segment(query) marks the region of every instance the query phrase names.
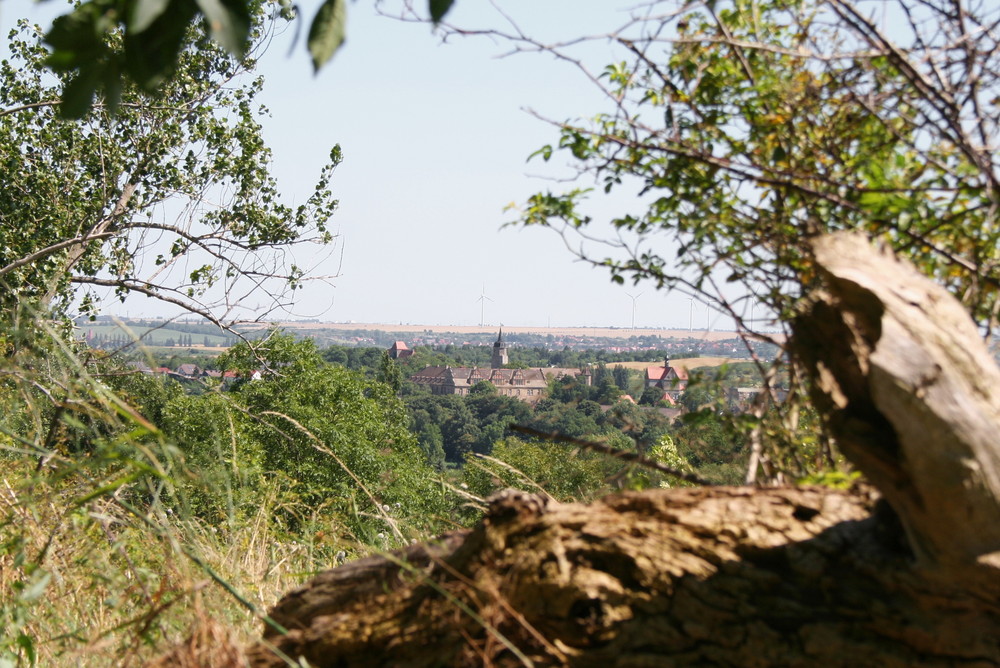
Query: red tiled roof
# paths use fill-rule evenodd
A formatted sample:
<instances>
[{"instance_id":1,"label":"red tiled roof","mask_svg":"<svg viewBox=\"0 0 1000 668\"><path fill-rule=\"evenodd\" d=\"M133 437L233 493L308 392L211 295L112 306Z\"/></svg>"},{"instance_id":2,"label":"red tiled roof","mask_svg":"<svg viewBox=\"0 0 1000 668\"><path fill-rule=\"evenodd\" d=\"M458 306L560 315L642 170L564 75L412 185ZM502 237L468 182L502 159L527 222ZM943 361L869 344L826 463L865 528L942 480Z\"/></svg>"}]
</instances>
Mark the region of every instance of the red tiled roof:
<instances>
[{"instance_id":1,"label":"red tiled roof","mask_svg":"<svg viewBox=\"0 0 1000 668\"><path fill-rule=\"evenodd\" d=\"M687 369L683 367L664 366L652 366L646 368L646 376L647 380L660 380L675 377L681 380L688 380L688 376Z\"/></svg>"}]
</instances>

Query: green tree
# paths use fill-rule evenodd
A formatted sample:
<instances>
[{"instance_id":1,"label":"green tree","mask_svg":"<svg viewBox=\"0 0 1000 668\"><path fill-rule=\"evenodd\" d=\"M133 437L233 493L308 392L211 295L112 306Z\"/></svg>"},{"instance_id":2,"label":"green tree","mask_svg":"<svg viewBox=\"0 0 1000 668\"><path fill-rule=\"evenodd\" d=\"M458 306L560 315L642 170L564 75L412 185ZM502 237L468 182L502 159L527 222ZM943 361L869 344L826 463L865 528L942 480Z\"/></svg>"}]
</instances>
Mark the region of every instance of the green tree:
<instances>
[{"instance_id":1,"label":"green tree","mask_svg":"<svg viewBox=\"0 0 1000 668\"><path fill-rule=\"evenodd\" d=\"M478 382L469 389L469 397L496 395L498 391L491 381L483 380Z\"/></svg>"},{"instance_id":2,"label":"green tree","mask_svg":"<svg viewBox=\"0 0 1000 668\"><path fill-rule=\"evenodd\" d=\"M1000 87L993 10L982 4L955 14L953 2L886 3L887 20L898 23L905 46L850 0L692 2L676 13L649 14L610 36L619 57L610 65L573 57L570 46L552 46L519 33L506 36L521 47L553 52L581 68L613 104L584 121L559 123L560 140L535 154L543 159L564 155L587 183L561 191L539 192L524 205L522 223L552 227L565 235L581 234L581 256L610 270L614 282L649 280L655 287L684 290L732 317L742 333L781 344L749 317L754 304L776 316L787 332L799 302L819 286L809 244L819 233L858 229L908 258L958 296L987 333L995 328L1000 294L1000 227L997 223L997 116L993 112ZM635 205L612 219L604 235L589 212L588 200L601 192L626 194ZM792 378L792 400L783 404L793 416L801 380ZM795 447L796 435L768 442L774 448ZM935 26L934 37L922 37L925 26ZM953 49L953 38L968 44L968 49ZM611 245L590 245L593 238Z\"/></svg>"},{"instance_id":3,"label":"green tree","mask_svg":"<svg viewBox=\"0 0 1000 668\"><path fill-rule=\"evenodd\" d=\"M654 387L645 387L638 401L639 405L650 406L655 406L660 404L663 400L664 393L661 389Z\"/></svg>"},{"instance_id":4,"label":"green tree","mask_svg":"<svg viewBox=\"0 0 1000 668\"><path fill-rule=\"evenodd\" d=\"M347 349L341 346L331 346L324 350L322 354L325 360L331 363L346 366L349 358L348 356Z\"/></svg>"},{"instance_id":5,"label":"green tree","mask_svg":"<svg viewBox=\"0 0 1000 668\"><path fill-rule=\"evenodd\" d=\"M280 301L303 281L303 272L280 253L301 242L331 240L325 224L337 205L329 190L329 180L340 159L340 149L335 147L310 199L294 209L283 204L269 171L270 152L262 138L255 98L263 82L250 76L264 36L259 23L253 23L253 53L243 60L233 59L207 39L184 36L175 79L162 87L159 103L150 103L131 86L122 87L116 116L101 104L75 122L57 117L60 81L42 70L48 54L34 29L22 20L9 42L11 57L0 65L0 177L6 186L0 198L0 277L3 313L12 314L15 305L23 309L57 307L85 292L84 305L91 303L87 290L144 295L215 318L211 307L225 303L236 283L247 274L260 291ZM276 269L260 271L268 263Z\"/></svg>"},{"instance_id":6,"label":"green tree","mask_svg":"<svg viewBox=\"0 0 1000 668\"><path fill-rule=\"evenodd\" d=\"M631 377L628 368L621 365L615 365L612 370L612 376L617 387L624 393L628 393L630 389Z\"/></svg>"},{"instance_id":7,"label":"green tree","mask_svg":"<svg viewBox=\"0 0 1000 668\"><path fill-rule=\"evenodd\" d=\"M710 410L689 414L673 435L679 454L695 468L703 477L726 484L740 484L745 473L749 450L745 436L733 429L733 424Z\"/></svg>"},{"instance_id":8,"label":"green tree","mask_svg":"<svg viewBox=\"0 0 1000 668\"><path fill-rule=\"evenodd\" d=\"M413 535L435 530L447 511L445 499L426 458L409 429L409 419L404 406L387 385L369 380L358 373L325 363L311 340L296 341L289 336L275 335L255 345L242 343L226 353L219 366L247 370L252 360L269 370L260 380L245 382L232 392L233 413L241 449L250 449L262 472L281 475L293 485L303 504L323 504L336 511L359 539L374 540L375 533L391 531L395 520L410 528ZM196 411L187 419L202 422Z\"/></svg>"},{"instance_id":9,"label":"green tree","mask_svg":"<svg viewBox=\"0 0 1000 668\"><path fill-rule=\"evenodd\" d=\"M545 399L536 404L534 415L529 425L539 431L580 438L595 437L605 431L597 424L601 414L600 406L593 401L588 400L563 403L550 399ZM592 410L592 406L597 406L597 411Z\"/></svg>"},{"instance_id":10,"label":"green tree","mask_svg":"<svg viewBox=\"0 0 1000 668\"><path fill-rule=\"evenodd\" d=\"M476 417L462 397L455 395L441 395L417 394L406 397L406 405L413 417L424 412L426 418L422 417L415 430L421 438L421 446L433 460L438 434L441 438L441 444L446 460L453 464L459 464L464 460L465 454L474 450L482 435Z\"/></svg>"},{"instance_id":11,"label":"green tree","mask_svg":"<svg viewBox=\"0 0 1000 668\"><path fill-rule=\"evenodd\" d=\"M437 470L443 470L446 464L446 457L444 447L444 437L440 427L428 410L420 409L414 409L410 406L411 416L410 430L417 438L419 446L423 450L428 462Z\"/></svg>"},{"instance_id":12,"label":"green tree","mask_svg":"<svg viewBox=\"0 0 1000 668\"><path fill-rule=\"evenodd\" d=\"M376 375L376 380L385 384L392 389L393 393L398 394L400 393L402 382L402 373L395 361L391 359L387 351L383 351L381 357L378 371Z\"/></svg>"},{"instance_id":13,"label":"green tree","mask_svg":"<svg viewBox=\"0 0 1000 668\"><path fill-rule=\"evenodd\" d=\"M474 452L487 455L492 451L494 444L506 435L507 428L512 424L525 424L530 420L532 412L527 403L515 398L498 394L495 387L488 383L479 383L471 389L466 404L475 417L480 431L480 435L473 447ZM482 384L490 387L492 391L475 392Z\"/></svg>"},{"instance_id":14,"label":"green tree","mask_svg":"<svg viewBox=\"0 0 1000 668\"><path fill-rule=\"evenodd\" d=\"M560 501L588 501L609 489L604 479L604 462L598 457L575 450L569 446L551 443L526 442L515 438L508 438L498 442L493 449L492 461L470 456L463 471L463 479L474 494L484 497L498 490L510 487L536 492L540 487Z\"/></svg>"}]
</instances>

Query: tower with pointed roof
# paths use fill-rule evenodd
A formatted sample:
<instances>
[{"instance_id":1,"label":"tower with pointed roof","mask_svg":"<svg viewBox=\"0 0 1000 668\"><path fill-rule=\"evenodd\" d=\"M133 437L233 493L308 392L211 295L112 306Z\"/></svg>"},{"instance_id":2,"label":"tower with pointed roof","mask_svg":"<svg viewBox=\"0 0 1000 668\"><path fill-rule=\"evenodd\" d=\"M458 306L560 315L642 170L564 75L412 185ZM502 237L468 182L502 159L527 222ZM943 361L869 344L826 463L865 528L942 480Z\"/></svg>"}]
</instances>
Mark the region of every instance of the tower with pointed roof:
<instances>
[{"instance_id":1,"label":"tower with pointed roof","mask_svg":"<svg viewBox=\"0 0 1000 668\"><path fill-rule=\"evenodd\" d=\"M506 346L502 337L502 328L500 328L497 340L493 345L493 348L491 360L491 368L495 369L499 369L508 363L509 359Z\"/></svg>"}]
</instances>

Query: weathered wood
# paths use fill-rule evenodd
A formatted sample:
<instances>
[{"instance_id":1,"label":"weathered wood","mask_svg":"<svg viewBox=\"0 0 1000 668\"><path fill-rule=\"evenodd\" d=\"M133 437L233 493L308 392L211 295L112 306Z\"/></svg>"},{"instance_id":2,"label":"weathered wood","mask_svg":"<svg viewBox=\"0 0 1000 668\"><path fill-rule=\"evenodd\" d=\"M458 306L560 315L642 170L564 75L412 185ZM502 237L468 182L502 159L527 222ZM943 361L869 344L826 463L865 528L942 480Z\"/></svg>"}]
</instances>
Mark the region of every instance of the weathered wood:
<instances>
[{"instance_id":1,"label":"weathered wood","mask_svg":"<svg viewBox=\"0 0 1000 668\"><path fill-rule=\"evenodd\" d=\"M312 666L518 665L521 661L499 640L500 634L538 665L613 666L670 665L823 665L827 666L1000 665L1000 603L960 588L930 582L918 571L892 531L881 530L869 496L823 489L778 489L719 488L628 493L587 506L546 504L538 497L511 493L494 501L484 522L465 537L455 535L431 551L369 560L323 574L285 598L271 614L292 632L283 637L268 631L265 642L249 652L253 667L286 665L268 647L272 645L291 658L305 657ZM410 559L414 570L398 566ZM458 602L475 612L475 619Z\"/></svg>"},{"instance_id":2,"label":"weathered wood","mask_svg":"<svg viewBox=\"0 0 1000 668\"><path fill-rule=\"evenodd\" d=\"M792 352L814 380L813 397L842 451L862 470L896 510L923 565L954 573L981 564L1000 565L1000 374L972 320L959 302L908 264L872 247L863 237L846 233L821 237L814 245L816 261L827 287L811 299L809 307L793 325Z\"/></svg>"},{"instance_id":3,"label":"weathered wood","mask_svg":"<svg viewBox=\"0 0 1000 668\"><path fill-rule=\"evenodd\" d=\"M271 631L246 655L254 667L285 665L282 655L317 666L555 665L590 666L719 665L736 666L1000 666L1000 454L1000 374L960 304L905 263L849 234L818 239L814 257L825 287L805 301L794 326L791 353L813 380L814 400L842 449L881 491L884 502L865 490L709 488L625 493L588 506L551 504L534 496L510 492L495 499L478 527L395 555L373 557L323 574L282 599L271 615L291 632L280 636Z\"/></svg>"}]
</instances>

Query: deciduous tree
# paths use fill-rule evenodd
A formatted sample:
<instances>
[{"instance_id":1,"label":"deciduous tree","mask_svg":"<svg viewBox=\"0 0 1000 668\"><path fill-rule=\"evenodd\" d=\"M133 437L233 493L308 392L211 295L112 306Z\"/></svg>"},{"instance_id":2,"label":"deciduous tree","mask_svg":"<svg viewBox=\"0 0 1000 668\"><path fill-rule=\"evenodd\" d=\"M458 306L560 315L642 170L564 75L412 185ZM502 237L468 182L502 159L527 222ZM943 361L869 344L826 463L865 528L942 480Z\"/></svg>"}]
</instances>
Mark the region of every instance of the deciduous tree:
<instances>
[{"instance_id":1,"label":"deciduous tree","mask_svg":"<svg viewBox=\"0 0 1000 668\"><path fill-rule=\"evenodd\" d=\"M734 0L730 2L653 3L633 12L623 25L598 37L553 41L534 39L523 31L484 31L519 52L545 51L576 68L603 93L606 106L575 120L552 119L560 139L535 155L549 161L566 160L577 177L573 186L538 193L524 205L522 223L556 228L585 259L608 268L614 281L648 281L657 287L685 291L729 316L749 339L782 340L763 328L765 307L785 333L802 297L815 289L819 275L809 249L810 240L825 232L856 229L892 247L959 298L987 334L995 330L1000 309L1000 239L997 156L1000 55L995 27L1000 9L987 3L944 0L882 2L879 10L850 0ZM633 203L609 220L592 219L587 200L621 192ZM616 62L597 61L580 44L599 40L617 51ZM789 438L768 441L778 450L795 443L795 410L784 414ZM780 474L778 461L793 461L773 451L769 466L749 473ZM759 417L777 394L768 390L751 413ZM763 427L756 430L755 464L768 455L761 450ZM790 397L802 396L802 378L792 373ZM793 466L784 472L796 476L806 472ZM776 376L761 368L765 382Z\"/></svg>"},{"instance_id":2,"label":"deciduous tree","mask_svg":"<svg viewBox=\"0 0 1000 668\"><path fill-rule=\"evenodd\" d=\"M158 101L151 102L130 85L122 87L114 116L105 99L76 122L59 119L60 82L42 69L48 55L36 28L22 21L9 42L11 58L0 64L0 177L6 185L0 197L0 275L4 313L11 313L14 306L58 307L91 290L125 296L141 294L200 313L219 322L248 315L246 297L253 292L253 305L266 311L289 303L290 293L304 281L308 268L297 263L290 251L297 244L331 241L326 224L337 205L330 192L330 178L342 155L335 146L309 200L295 208L284 205L270 171L270 152L263 140L258 117L267 112L254 100L263 82L251 74L267 25L255 14L252 48L243 59L233 58L207 38L185 30L174 80L163 86ZM113 49L121 38L112 33L101 36Z\"/></svg>"}]
</instances>

